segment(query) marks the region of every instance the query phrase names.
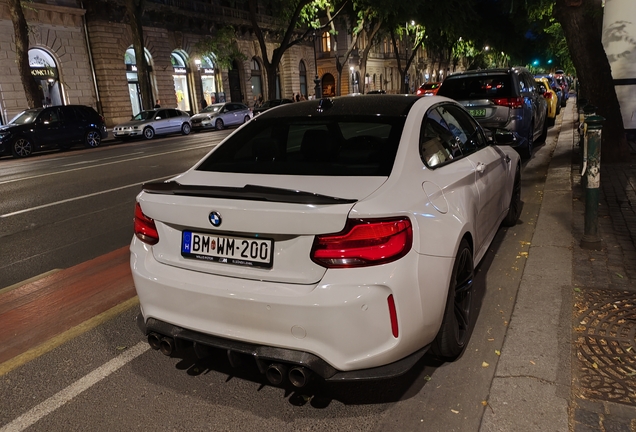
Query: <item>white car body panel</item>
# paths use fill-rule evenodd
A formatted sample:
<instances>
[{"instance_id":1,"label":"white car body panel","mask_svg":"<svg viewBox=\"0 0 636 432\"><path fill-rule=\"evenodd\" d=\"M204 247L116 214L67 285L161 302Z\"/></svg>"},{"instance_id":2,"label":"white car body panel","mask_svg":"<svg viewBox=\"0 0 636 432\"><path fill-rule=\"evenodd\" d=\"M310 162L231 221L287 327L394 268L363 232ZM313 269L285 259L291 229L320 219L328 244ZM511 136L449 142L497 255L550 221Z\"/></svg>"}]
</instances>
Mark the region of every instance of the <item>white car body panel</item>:
<instances>
[{"instance_id":1,"label":"white car body panel","mask_svg":"<svg viewBox=\"0 0 636 432\"><path fill-rule=\"evenodd\" d=\"M142 192L137 198L145 215L155 219L160 241L152 247L134 237L131 246L131 268L144 319L153 318L176 326L219 337L315 354L342 372L381 366L401 359L429 344L435 337L441 325L454 261L460 243L466 235L472 243L475 265L481 260L507 212L519 157L512 148L490 146L447 164L430 168L422 162L418 143L423 119L429 109L441 103L455 103L443 97L421 98L410 107L390 177L331 177L242 174L199 171L200 163L174 180L183 185L241 188L250 185L287 189L352 200L356 203L320 205L167 195ZM413 239L411 250L397 261L368 267L328 269L311 261L310 254L315 235L341 232L348 219L368 219L408 217L412 225ZM181 232L185 230L273 238L275 242L274 266L270 269L245 267L183 258L180 253ZM387 299L390 294L395 300L399 330L399 337L392 335ZM207 219L211 211L219 211L224 221L219 228L212 227Z\"/></svg>"}]
</instances>

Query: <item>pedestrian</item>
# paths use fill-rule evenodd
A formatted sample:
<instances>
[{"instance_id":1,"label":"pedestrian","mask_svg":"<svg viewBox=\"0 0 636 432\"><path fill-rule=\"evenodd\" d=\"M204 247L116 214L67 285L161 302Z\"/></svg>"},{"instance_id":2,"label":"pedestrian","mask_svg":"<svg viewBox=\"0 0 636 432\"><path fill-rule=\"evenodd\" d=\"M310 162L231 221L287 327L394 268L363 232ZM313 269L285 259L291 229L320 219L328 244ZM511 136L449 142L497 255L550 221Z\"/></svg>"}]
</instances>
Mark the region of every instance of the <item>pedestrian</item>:
<instances>
[{"instance_id":1,"label":"pedestrian","mask_svg":"<svg viewBox=\"0 0 636 432\"><path fill-rule=\"evenodd\" d=\"M305 101L307 100L304 94L301 93L300 97L300 101Z\"/></svg>"},{"instance_id":2,"label":"pedestrian","mask_svg":"<svg viewBox=\"0 0 636 432\"><path fill-rule=\"evenodd\" d=\"M155 108L161 108L160 101L160 99L157 99L155 104L154 107Z\"/></svg>"},{"instance_id":3,"label":"pedestrian","mask_svg":"<svg viewBox=\"0 0 636 432\"><path fill-rule=\"evenodd\" d=\"M300 95L301 94L297 93L295 95L295 102L300 102Z\"/></svg>"}]
</instances>

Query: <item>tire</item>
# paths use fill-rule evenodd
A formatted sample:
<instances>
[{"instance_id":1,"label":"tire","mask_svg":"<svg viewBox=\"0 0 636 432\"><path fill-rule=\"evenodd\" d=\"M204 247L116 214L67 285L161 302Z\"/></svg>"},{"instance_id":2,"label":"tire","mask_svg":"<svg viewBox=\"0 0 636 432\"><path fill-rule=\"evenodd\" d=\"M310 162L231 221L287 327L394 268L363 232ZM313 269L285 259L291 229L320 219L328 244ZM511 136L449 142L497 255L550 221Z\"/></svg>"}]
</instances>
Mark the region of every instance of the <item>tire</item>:
<instances>
[{"instance_id":1,"label":"tire","mask_svg":"<svg viewBox=\"0 0 636 432\"><path fill-rule=\"evenodd\" d=\"M547 121L548 126L554 126L556 121L556 118L552 117L554 118L546 118L546 123Z\"/></svg>"},{"instance_id":2,"label":"tire","mask_svg":"<svg viewBox=\"0 0 636 432\"><path fill-rule=\"evenodd\" d=\"M151 127L146 127L143 131L143 137L148 140L154 138L155 134L155 132L153 128Z\"/></svg>"},{"instance_id":3,"label":"tire","mask_svg":"<svg viewBox=\"0 0 636 432\"><path fill-rule=\"evenodd\" d=\"M189 135L192 129L189 123L183 123L181 130L182 135Z\"/></svg>"},{"instance_id":4,"label":"tire","mask_svg":"<svg viewBox=\"0 0 636 432\"><path fill-rule=\"evenodd\" d=\"M218 130L222 130L224 128L224 124L222 119L217 119L215 123L215 129Z\"/></svg>"},{"instance_id":5,"label":"tire","mask_svg":"<svg viewBox=\"0 0 636 432\"><path fill-rule=\"evenodd\" d=\"M561 111L561 105L559 104L557 104L556 115L559 115Z\"/></svg>"},{"instance_id":6,"label":"tire","mask_svg":"<svg viewBox=\"0 0 636 432\"><path fill-rule=\"evenodd\" d=\"M33 149L33 145L30 140L24 137L17 137L12 144L12 153L13 157L18 158L25 158L32 155Z\"/></svg>"},{"instance_id":7,"label":"tire","mask_svg":"<svg viewBox=\"0 0 636 432\"><path fill-rule=\"evenodd\" d=\"M534 132L534 123L532 123L529 129L529 131L527 139L527 146L520 151L520 156L524 159L530 159L532 155L533 146L534 140L533 136Z\"/></svg>"},{"instance_id":8,"label":"tire","mask_svg":"<svg viewBox=\"0 0 636 432\"><path fill-rule=\"evenodd\" d=\"M84 145L89 148L95 148L100 146L101 144L101 136L99 132L95 129L91 129L86 133L84 141Z\"/></svg>"},{"instance_id":9,"label":"tire","mask_svg":"<svg viewBox=\"0 0 636 432\"><path fill-rule=\"evenodd\" d=\"M466 239L463 239L460 244L453 267L443 319L439 332L431 345L431 353L443 361L454 361L461 355L467 344L470 333L472 298L472 289L474 277L474 267L472 251Z\"/></svg>"},{"instance_id":10,"label":"tire","mask_svg":"<svg viewBox=\"0 0 636 432\"><path fill-rule=\"evenodd\" d=\"M502 222L502 225L506 227L511 227L516 225L520 216L521 210L521 181L520 168L518 165L516 169L515 176L512 194L508 212L506 216Z\"/></svg>"},{"instance_id":11,"label":"tire","mask_svg":"<svg viewBox=\"0 0 636 432\"><path fill-rule=\"evenodd\" d=\"M245 116L243 124L244 123L248 123L246 122L250 121L250 117L249 116Z\"/></svg>"}]
</instances>

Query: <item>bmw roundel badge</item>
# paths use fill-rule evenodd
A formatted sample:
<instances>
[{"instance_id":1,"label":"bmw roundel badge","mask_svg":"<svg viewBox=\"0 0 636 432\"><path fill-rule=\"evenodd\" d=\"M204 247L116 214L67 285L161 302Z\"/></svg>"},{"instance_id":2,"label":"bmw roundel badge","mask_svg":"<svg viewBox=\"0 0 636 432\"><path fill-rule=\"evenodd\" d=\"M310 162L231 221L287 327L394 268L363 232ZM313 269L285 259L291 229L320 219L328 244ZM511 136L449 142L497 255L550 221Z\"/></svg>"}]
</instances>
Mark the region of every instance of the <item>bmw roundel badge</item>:
<instances>
[{"instance_id":1,"label":"bmw roundel badge","mask_svg":"<svg viewBox=\"0 0 636 432\"><path fill-rule=\"evenodd\" d=\"M219 227L221 225L222 221L222 220L221 216L219 212L214 211L209 214L209 220L211 224L215 227Z\"/></svg>"}]
</instances>

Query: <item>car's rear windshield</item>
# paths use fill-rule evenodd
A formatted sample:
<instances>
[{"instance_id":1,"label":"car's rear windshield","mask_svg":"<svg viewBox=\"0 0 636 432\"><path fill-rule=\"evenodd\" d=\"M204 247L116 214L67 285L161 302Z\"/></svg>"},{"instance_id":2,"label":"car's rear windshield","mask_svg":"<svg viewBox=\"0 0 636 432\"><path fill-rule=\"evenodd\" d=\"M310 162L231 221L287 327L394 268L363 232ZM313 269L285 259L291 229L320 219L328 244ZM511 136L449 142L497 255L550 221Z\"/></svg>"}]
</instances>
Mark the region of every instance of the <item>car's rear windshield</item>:
<instances>
[{"instance_id":1,"label":"car's rear windshield","mask_svg":"<svg viewBox=\"0 0 636 432\"><path fill-rule=\"evenodd\" d=\"M438 95L448 97L457 100L484 99L495 97L514 97L512 84L510 75L506 74L499 74L497 75L469 76L463 76L454 78L450 77L445 80L438 91Z\"/></svg>"},{"instance_id":2,"label":"car's rear windshield","mask_svg":"<svg viewBox=\"0 0 636 432\"><path fill-rule=\"evenodd\" d=\"M349 115L334 117L312 117L256 119L240 129L204 160L197 169L204 171L285 175L336 176L390 176L405 121L405 117L378 117Z\"/></svg>"}]
</instances>

